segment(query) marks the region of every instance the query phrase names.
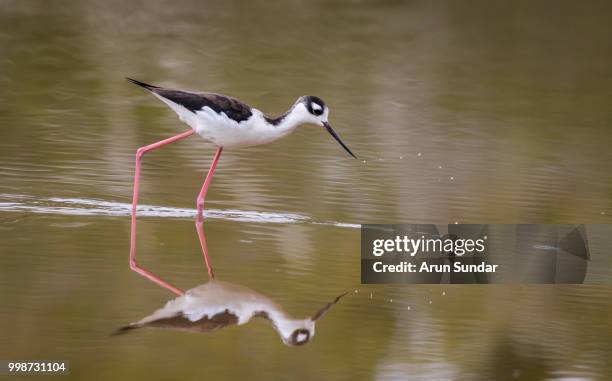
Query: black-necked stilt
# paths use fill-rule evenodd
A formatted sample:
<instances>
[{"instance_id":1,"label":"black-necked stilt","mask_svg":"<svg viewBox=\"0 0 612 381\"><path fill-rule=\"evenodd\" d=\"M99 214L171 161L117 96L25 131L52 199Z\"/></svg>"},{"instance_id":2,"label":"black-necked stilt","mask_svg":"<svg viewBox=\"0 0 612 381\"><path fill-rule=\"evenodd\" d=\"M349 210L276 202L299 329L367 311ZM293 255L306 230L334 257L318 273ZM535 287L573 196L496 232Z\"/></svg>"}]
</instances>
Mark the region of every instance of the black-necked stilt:
<instances>
[{"instance_id":1,"label":"black-necked stilt","mask_svg":"<svg viewBox=\"0 0 612 381\"><path fill-rule=\"evenodd\" d=\"M191 129L173 137L139 148L136 154L136 161L132 213L130 260L130 268L145 277L181 296L183 291L171 285L149 271L139 266L136 261L136 214L139 192L139 181L142 157L145 153L183 139L196 133L218 146L210 168L196 202L197 212L196 225L209 277L213 280L214 274L202 229L204 200L222 151L226 147L241 147L258 145L268 143L286 136L303 124L314 124L324 127L351 156L356 157L334 131L328 122L329 109L320 98L313 96L301 96L287 112L276 118L269 117L260 111L245 104L231 97L212 93L199 93L170 89L151 85L132 79L126 78L131 82L148 90L165 103L178 114L180 120L189 125Z\"/></svg>"},{"instance_id":2,"label":"black-necked stilt","mask_svg":"<svg viewBox=\"0 0 612 381\"><path fill-rule=\"evenodd\" d=\"M286 314L282 308L267 297L241 285L215 280L209 282L189 290L185 294L167 302L164 307L157 310L150 315L136 322L120 328L114 334L122 334L138 328L151 327L176 329L204 333L234 325L242 325L247 323L254 317L262 317L268 319L285 344L291 346L303 345L313 338L315 333L315 324L344 294L337 297L331 302L327 304L311 317L303 319L295 319Z\"/></svg>"}]
</instances>

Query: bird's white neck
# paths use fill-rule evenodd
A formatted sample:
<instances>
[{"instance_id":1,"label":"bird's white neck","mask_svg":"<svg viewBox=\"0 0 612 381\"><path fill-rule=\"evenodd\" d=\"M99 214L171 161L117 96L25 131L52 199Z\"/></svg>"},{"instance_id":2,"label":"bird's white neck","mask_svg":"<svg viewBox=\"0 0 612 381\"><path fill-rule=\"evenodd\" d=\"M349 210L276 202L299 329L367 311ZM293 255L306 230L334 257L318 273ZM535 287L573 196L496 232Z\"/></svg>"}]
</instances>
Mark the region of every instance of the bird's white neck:
<instances>
[{"instance_id":1,"label":"bird's white neck","mask_svg":"<svg viewBox=\"0 0 612 381\"><path fill-rule=\"evenodd\" d=\"M296 129L299 125L307 123L312 122L312 117L307 110L303 103L298 102L292 106L290 110L280 117L275 120L272 124L274 128L283 133L289 133Z\"/></svg>"},{"instance_id":2,"label":"bird's white neck","mask_svg":"<svg viewBox=\"0 0 612 381\"><path fill-rule=\"evenodd\" d=\"M309 331L311 336L314 336L315 326L315 322L308 318L304 319L295 319L290 317L281 310L275 311L268 311L268 316L278 333L284 342L287 342L292 334L296 329L304 329Z\"/></svg>"}]
</instances>

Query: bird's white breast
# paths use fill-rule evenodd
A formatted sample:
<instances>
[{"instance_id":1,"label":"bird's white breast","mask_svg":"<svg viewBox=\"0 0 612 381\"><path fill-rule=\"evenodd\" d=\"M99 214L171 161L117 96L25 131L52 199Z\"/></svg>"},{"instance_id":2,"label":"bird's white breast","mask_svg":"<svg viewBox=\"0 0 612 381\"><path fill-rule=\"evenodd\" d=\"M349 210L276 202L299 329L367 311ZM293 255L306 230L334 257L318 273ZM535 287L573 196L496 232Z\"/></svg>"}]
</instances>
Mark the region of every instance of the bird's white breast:
<instances>
[{"instance_id":1,"label":"bird's white breast","mask_svg":"<svg viewBox=\"0 0 612 381\"><path fill-rule=\"evenodd\" d=\"M280 138L286 135L285 130L276 127L267 122L262 112L252 108L252 115L249 119L239 122L233 120L223 113L220 114L208 107L204 107L203 109L195 112L195 118L193 118L193 124L189 123L199 135L219 146L228 147L241 147L258 145L267 143Z\"/></svg>"}]
</instances>

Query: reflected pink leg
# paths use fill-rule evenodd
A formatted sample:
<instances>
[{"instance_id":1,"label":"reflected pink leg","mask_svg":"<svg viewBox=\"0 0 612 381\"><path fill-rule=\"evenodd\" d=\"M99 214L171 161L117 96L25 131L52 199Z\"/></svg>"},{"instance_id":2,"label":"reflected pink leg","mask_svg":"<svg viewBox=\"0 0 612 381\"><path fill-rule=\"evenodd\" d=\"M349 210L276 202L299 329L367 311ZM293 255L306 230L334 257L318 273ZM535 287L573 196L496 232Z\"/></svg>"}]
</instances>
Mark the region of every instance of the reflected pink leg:
<instances>
[{"instance_id":1,"label":"reflected pink leg","mask_svg":"<svg viewBox=\"0 0 612 381\"><path fill-rule=\"evenodd\" d=\"M223 149L222 147L218 147L212 163L196 202L197 212L196 220L195 224L204 258L210 280L214 279L214 273L209 255L204 233L203 228L203 211L205 198L219 160Z\"/></svg>"},{"instance_id":2,"label":"reflected pink leg","mask_svg":"<svg viewBox=\"0 0 612 381\"><path fill-rule=\"evenodd\" d=\"M136 162L134 180L134 188L132 210L130 248L129 263L131 269L141 275L159 285L173 292L178 295L183 295L184 291L163 280L154 274L138 265L136 261L136 215L139 192L139 181L142 157L148 152L179 140L181 140L191 135L196 131L190 130L170 138L139 148L136 154Z\"/></svg>"},{"instance_id":3,"label":"reflected pink leg","mask_svg":"<svg viewBox=\"0 0 612 381\"><path fill-rule=\"evenodd\" d=\"M201 247L204 257L205 265L206 263L209 279L210 280L214 280L214 273L210 259L208 254L208 250L204 232L203 227L203 221L196 218L195 226L196 224L196 229L199 239Z\"/></svg>"}]
</instances>

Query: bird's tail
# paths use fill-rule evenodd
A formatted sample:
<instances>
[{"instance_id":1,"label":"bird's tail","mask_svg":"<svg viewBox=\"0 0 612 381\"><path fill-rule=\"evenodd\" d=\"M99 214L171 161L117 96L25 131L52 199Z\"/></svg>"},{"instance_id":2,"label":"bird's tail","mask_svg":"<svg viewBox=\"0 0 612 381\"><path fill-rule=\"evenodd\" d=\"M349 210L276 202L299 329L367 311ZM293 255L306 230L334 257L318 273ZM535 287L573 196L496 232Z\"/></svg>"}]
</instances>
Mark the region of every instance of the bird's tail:
<instances>
[{"instance_id":1,"label":"bird's tail","mask_svg":"<svg viewBox=\"0 0 612 381\"><path fill-rule=\"evenodd\" d=\"M123 335L130 332L131 331L136 329L141 328L141 326L136 324L131 324L121 327L109 335L112 336L118 336Z\"/></svg>"},{"instance_id":2,"label":"bird's tail","mask_svg":"<svg viewBox=\"0 0 612 381\"><path fill-rule=\"evenodd\" d=\"M160 88L157 86L151 85L134 79L127 77L126 76L126 80L136 85L144 88L151 91L155 91L153 90Z\"/></svg>"}]
</instances>

